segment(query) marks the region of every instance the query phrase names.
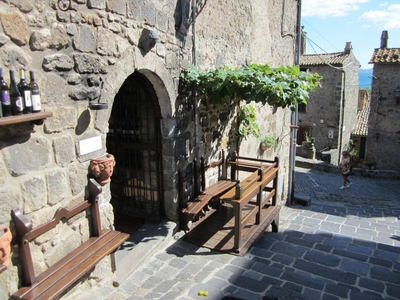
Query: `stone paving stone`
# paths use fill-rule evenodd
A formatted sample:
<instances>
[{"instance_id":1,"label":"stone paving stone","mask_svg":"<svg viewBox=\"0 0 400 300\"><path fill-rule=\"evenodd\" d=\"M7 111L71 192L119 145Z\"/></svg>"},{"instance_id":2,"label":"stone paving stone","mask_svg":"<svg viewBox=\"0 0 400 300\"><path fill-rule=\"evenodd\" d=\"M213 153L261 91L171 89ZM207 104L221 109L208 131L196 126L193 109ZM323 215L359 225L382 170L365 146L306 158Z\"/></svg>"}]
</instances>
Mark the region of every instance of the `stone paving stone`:
<instances>
[{"instance_id":1,"label":"stone paving stone","mask_svg":"<svg viewBox=\"0 0 400 300\"><path fill-rule=\"evenodd\" d=\"M289 230L289 231L285 233L289 236L287 237L290 237L301 238L299 239L303 238L304 234L303 232Z\"/></svg>"},{"instance_id":2,"label":"stone paving stone","mask_svg":"<svg viewBox=\"0 0 400 300\"><path fill-rule=\"evenodd\" d=\"M341 217L333 216L328 215L325 220L330 222L342 224L345 223L346 219L346 218Z\"/></svg>"},{"instance_id":3,"label":"stone paving stone","mask_svg":"<svg viewBox=\"0 0 400 300\"><path fill-rule=\"evenodd\" d=\"M341 235L353 237L356 231L356 228L358 227L346 225L341 225L340 227L339 234Z\"/></svg>"},{"instance_id":4,"label":"stone paving stone","mask_svg":"<svg viewBox=\"0 0 400 300\"><path fill-rule=\"evenodd\" d=\"M392 261L385 259L374 257L369 257L368 263L375 265L376 265L384 267L389 268L389 269L393 267L393 261Z\"/></svg>"},{"instance_id":5,"label":"stone paving stone","mask_svg":"<svg viewBox=\"0 0 400 300\"><path fill-rule=\"evenodd\" d=\"M328 252L328 253L332 251L333 247L333 246L321 244L316 244L314 248L317 250L324 251L324 252Z\"/></svg>"},{"instance_id":6,"label":"stone paving stone","mask_svg":"<svg viewBox=\"0 0 400 300\"><path fill-rule=\"evenodd\" d=\"M225 280L223 280L219 278L213 278L205 282L205 283L207 286L223 290L228 284L229 286L229 282Z\"/></svg>"},{"instance_id":7,"label":"stone paving stone","mask_svg":"<svg viewBox=\"0 0 400 300\"><path fill-rule=\"evenodd\" d=\"M360 254L345 250L341 249L337 249L335 248L332 253L340 256L345 257L356 260L360 261L365 262L368 260L368 256L363 254Z\"/></svg>"},{"instance_id":8,"label":"stone paving stone","mask_svg":"<svg viewBox=\"0 0 400 300\"><path fill-rule=\"evenodd\" d=\"M380 280L384 282L390 282L388 283L398 284L400 281L400 273L396 272L391 272L390 269L385 268L378 266L372 266L370 270L370 277L373 279Z\"/></svg>"},{"instance_id":9,"label":"stone paving stone","mask_svg":"<svg viewBox=\"0 0 400 300\"><path fill-rule=\"evenodd\" d=\"M304 260L306 260L323 265L331 267L335 267L339 266L341 260L338 256L321 252L320 251L310 250L303 256Z\"/></svg>"},{"instance_id":10,"label":"stone paving stone","mask_svg":"<svg viewBox=\"0 0 400 300\"><path fill-rule=\"evenodd\" d=\"M377 243L372 241L359 239L357 238L356 237L353 241L353 244L360 245L362 245L370 248L373 249L377 248Z\"/></svg>"},{"instance_id":11,"label":"stone paving stone","mask_svg":"<svg viewBox=\"0 0 400 300\"><path fill-rule=\"evenodd\" d=\"M359 281L358 285L362 288L368 289L379 293L383 293L384 292L385 286L383 282L367 278L360 278ZM399 293L398 295L400 295Z\"/></svg>"},{"instance_id":12,"label":"stone paving stone","mask_svg":"<svg viewBox=\"0 0 400 300\"><path fill-rule=\"evenodd\" d=\"M396 247L388 245L383 244L379 244L377 247L377 249L383 250L396 253L400 255L400 247Z\"/></svg>"},{"instance_id":13,"label":"stone paving stone","mask_svg":"<svg viewBox=\"0 0 400 300\"><path fill-rule=\"evenodd\" d=\"M339 297L343 299L347 299L350 291L350 289L344 286L339 285L330 283L327 283L325 288L325 292Z\"/></svg>"},{"instance_id":14,"label":"stone paving stone","mask_svg":"<svg viewBox=\"0 0 400 300\"><path fill-rule=\"evenodd\" d=\"M303 271L333 280L340 282L344 282L350 284L355 284L357 277L356 275L351 273L319 265L311 262L299 259L295 261L293 267L294 267Z\"/></svg>"},{"instance_id":15,"label":"stone paving stone","mask_svg":"<svg viewBox=\"0 0 400 300\"><path fill-rule=\"evenodd\" d=\"M226 294L236 298L237 299L248 299L261 300L263 296L257 293L254 293L246 289L237 289L234 293L228 294ZM220 300L219 298L218 300Z\"/></svg>"},{"instance_id":16,"label":"stone paving stone","mask_svg":"<svg viewBox=\"0 0 400 300\"><path fill-rule=\"evenodd\" d=\"M261 279L262 281L263 275L264 274L250 270L243 272L243 276L248 277L252 279L260 281Z\"/></svg>"},{"instance_id":17,"label":"stone paving stone","mask_svg":"<svg viewBox=\"0 0 400 300\"><path fill-rule=\"evenodd\" d=\"M386 287L386 291L387 295L392 296L390 297L400 298L400 284L399 281L397 285L393 284L387 284Z\"/></svg>"},{"instance_id":18,"label":"stone paving stone","mask_svg":"<svg viewBox=\"0 0 400 300\"><path fill-rule=\"evenodd\" d=\"M229 283L241 288L251 290L249 291L260 293L266 290L266 285L262 283L264 282L264 278L260 281L255 281L254 279L241 275L243 276L232 276L228 278Z\"/></svg>"},{"instance_id":19,"label":"stone paving stone","mask_svg":"<svg viewBox=\"0 0 400 300\"><path fill-rule=\"evenodd\" d=\"M275 243L271 248L270 250L274 252L279 253L285 254L292 257L302 257L307 250L306 248L299 246L294 245L284 242L278 242L280 243Z\"/></svg>"},{"instance_id":20,"label":"stone paving stone","mask_svg":"<svg viewBox=\"0 0 400 300\"><path fill-rule=\"evenodd\" d=\"M354 273L361 276L365 276L367 275L370 268L370 265L367 263L360 262L344 258L343 258L340 263L339 269L345 271Z\"/></svg>"},{"instance_id":21,"label":"stone paving stone","mask_svg":"<svg viewBox=\"0 0 400 300\"><path fill-rule=\"evenodd\" d=\"M267 259L272 257L274 253L261 248L262 246L259 244L258 243L255 247L251 248L250 252L247 255L246 253L246 257L253 258L254 256L258 257L265 258Z\"/></svg>"},{"instance_id":22,"label":"stone paving stone","mask_svg":"<svg viewBox=\"0 0 400 300\"><path fill-rule=\"evenodd\" d=\"M400 257L400 255L396 253L390 252L385 250L375 249L373 253L373 254L375 257L389 260L394 261L398 261Z\"/></svg>"},{"instance_id":23,"label":"stone paving stone","mask_svg":"<svg viewBox=\"0 0 400 300\"><path fill-rule=\"evenodd\" d=\"M318 290L323 290L325 285L325 281L321 278L311 277L311 275L307 273L303 272L283 272L283 273L280 277L281 280L283 280L291 282L304 286Z\"/></svg>"},{"instance_id":24,"label":"stone paving stone","mask_svg":"<svg viewBox=\"0 0 400 300\"><path fill-rule=\"evenodd\" d=\"M348 245L347 241L339 239L326 238L325 240L324 238L323 244L330 246L337 249L346 249Z\"/></svg>"},{"instance_id":25,"label":"stone paving stone","mask_svg":"<svg viewBox=\"0 0 400 300\"><path fill-rule=\"evenodd\" d=\"M288 255L277 253L279 254L275 254L271 259L272 261L280 263L284 265L291 265L294 261L295 260L294 257Z\"/></svg>"},{"instance_id":26,"label":"stone paving stone","mask_svg":"<svg viewBox=\"0 0 400 300\"><path fill-rule=\"evenodd\" d=\"M157 293L167 293L171 288L172 290L173 286L177 284L177 281L175 280L164 280L152 290Z\"/></svg>"},{"instance_id":27,"label":"stone paving stone","mask_svg":"<svg viewBox=\"0 0 400 300\"><path fill-rule=\"evenodd\" d=\"M300 293L287 289L277 286L273 286L269 288L265 294L265 296L269 296L271 300L272 299L276 299L276 295L279 295L278 299L287 300L291 299L292 300L309 300L305 296ZM250 298L245 298L248 299L252 299Z\"/></svg>"},{"instance_id":28,"label":"stone paving stone","mask_svg":"<svg viewBox=\"0 0 400 300\"><path fill-rule=\"evenodd\" d=\"M172 267L180 269L183 269L188 263L185 259L179 258L174 258L170 260L168 264Z\"/></svg>"},{"instance_id":29,"label":"stone paving stone","mask_svg":"<svg viewBox=\"0 0 400 300\"><path fill-rule=\"evenodd\" d=\"M303 292L305 299L322 299L322 293L319 291L305 287Z\"/></svg>"},{"instance_id":30,"label":"stone paving stone","mask_svg":"<svg viewBox=\"0 0 400 300\"><path fill-rule=\"evenodd\" d=\"M287 289L300 293L303 291L303 286L290 282L286 282L285 284L284 282L283 288Z\"/></svg>"},{"instance_id":31,"label":"stone paving stone","mask_svg":"<svg viewBox=\"0 0 400 300\"><path fill-rule=\"evenodd\" d=\"M378 294L374 294L366 292L364 292L350 291L349 299L354 300L382 300L382 295Z\"/></svg>"},{"instance_id":32,"label":"stone paving stone","mask_svg":"<svg viewBox=\"0 0 400 300\"><path fill-rule=\"evenodd\" d=\"M240 267L246 269L251 269L255 262L248 258L244 257L235 257L231 262L232 265Z\"/></svg>"},{"instance_id":33,"label":"stone paving stone","mask_svg":"<svg viewBox=\"0 0 400 300\"><path fill-rule=\"evenodd\" d=\"M193 278L194 281L197 282L201 282L205 279L210 275L210 272L205 271L201 271L197 273Z\"/></svg>"},{"instance_id":34,"label":"stone paving stone","mask_svg":"<svg viewBox=\"0 0 400 300\"><path fill-rule=\"evenodd\" d=\"M144 297L144 299L158 299L164 294L159 293L151 292L147 294Z\"/></svg>"},{"instance_id":35,"label":"stone paving stone","mask_svg":"<svg viewBox=\"0 0 400 300\"><path fill-rule=\"evenodd\" d=\"M161 300L173 300L180 299L179 296L181 295L180 292L169 292L165 294L158 299Z\"/></svg>"},{"instance_id":36,"label":"stone paving stone","mask_svg":"<svg viewBox=\"0 0 400 300\"><path fill-rule=\"evenodd\" d=\"M371 255L373 251L374 250L369 247L368 247L361 245L353 244L349 244L347 248L348 251L358 253L367 255Z\"/></svg>"},{"instance_id":37,"label":"stone paving stone","mask_svg":"<svg viewBox=\"0 0 400 300\"><path fill-rule=\"evenodd\" d=\"M258 263L257 263L253 265L252 270L254 270L254 271L262 274L272 276L270 277L275 277L279 278L282 273L283 273L283 269L272 266L268 266L264 264Z\"/></svg>"},{"instance_id":38,"label":"stone paving stone","mask_svg":"<svg viewBox=\"0 0 400 300\"><path fill-rule=\"evenodd\" d=\"M301 246L309 248L311 248L313 247L315 243L306 239L293 237L292 236L288 236L285 240L285 242L292 244Z\"/></svg>"}]
</instances>

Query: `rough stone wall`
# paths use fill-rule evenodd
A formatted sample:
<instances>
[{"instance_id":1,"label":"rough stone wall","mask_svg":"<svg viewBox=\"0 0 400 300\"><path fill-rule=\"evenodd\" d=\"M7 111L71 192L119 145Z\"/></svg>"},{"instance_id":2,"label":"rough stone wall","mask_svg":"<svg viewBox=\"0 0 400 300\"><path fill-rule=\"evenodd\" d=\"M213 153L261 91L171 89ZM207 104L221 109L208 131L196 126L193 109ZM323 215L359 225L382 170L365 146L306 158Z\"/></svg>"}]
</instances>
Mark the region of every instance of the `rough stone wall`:
<instances>
[{"instance_id":1,"label":"rough stone wall","mask_svg":"<svg viewBox=\"0 0 400 300\"><path fill-rule=\"evenodd\" d=\"M323 77L320 88L310 94L311 95L306 108L306 113L299 113L299 125L306 124L312 126L312 135L315 139L315 147L317 151L329 147L333 149L343 150L347 145L351 137L351 133L355 127L357 118L358 92L359 87L358 80L358 74L359 64L356 58L351 54L343 63L343 72L339 69L340 65L335 68L327 65L315 66L310 66L309 71L317 73ZM329 129L334 131L333 138L329 137ZM340 142L341 121L343 125L342 137ZM343 105L343 113L341 117L341 108ZM334 164L338 162L335 160L330 161Z\"/></svg>"},{"instance_id":2,"label":"rough stone wall","mask_svg":"<svg viewBox=\"0 0 400 300\"><path fill-rule=\"evenodd\" d=\"M307 124L312 126L312 135L315 139L315 148L318 150L328 147L338 149L339 122L340 120L340 104L342 97L342 90L343 80L341 71L325 65L323 66L312 66L308 68L310 72L317 73L323 77L320 88L310 93L310 98L307 103L306 109L306 113L299 113L299 125ZM334 130L333 138L328 137L328 130Z\"/></svg>"},{"instance_id":3,"label":"rough stone wall","mask_svg":"<svg viewBox=\"0 0 400 300\"><path fill-rule=\"evenodd\" d=\"M190 163L194 156L193 147L188 159L177 161L175 157L175 131L177 123L182 119L188 120L186 129L191 135L194 146L193 105L181 112L177 98L180 69L193 61L192 53L197 53L199 68L207 69L222 65L238 66L250 63L268 63L273 66L293 65L294 55L297 2L284 0L264 1L259 0L239 1L198 1L199 13L196 23L196 50L193 49L189 0L174 1L82 0L63 1L27 0L0 1L0 65L4 70L8 81L8 70L32 70L41 89L42 109L53 113L53 117L46 119L43 125L24 123L0 127L0 194L2 201L0 212L0 224L10 225L10 210L18 207L36 226L52 218L59 207L72 207L75 203L85 199L89 159L106 152L105 140L114 97L126 78L136 70L142 73L150 80L157 94L162 115L161 128L164 173L164 191L166 219L177 220L178 214L176 171ZM201 99L199 110L201 116L199 132L201 153L214 158L220 149L238 150L240 154L271 159L278 154L281 159L281 175L284 191L287 187L290 110L256 106L262 132L272 134L281 139L277 152L259 150L260 139L250 138L237 146L235 132L235 113L231 113L232 107L210 107ZM83 216L72 221L40 241L35 252L39 270L56 260L59 254L88 237L86 220ZM18 287L18 258L13 254L12 266L0 276L6 287L2 294L13 293ZM103 227L110 227L114 220L110 198L109 187L105 185L102 197L101 209ZM108 282L112 280L110 259L106 258L90 276L93 285L98 281ZM80 154L79 141L96 136L101 136L102 149L86 154ZM104 111L88 111L88 101L97 99L102 98L110 107ZM154 46L150 40L140 40L146 30L154 30L158 36ZM286 194L283 190L281 202L285 202ZM75 241L62 250L70 239ZM105 82L104 89L100 89L100 82Z\"/></svg>"},{"instance_id":4,"label":"rough stone wall","mask_svg":"<svg viewBox=\"0 0 400 300\"><path fill-rule=\"evenodd\" d=\"M400 122L398 116L400 112L400 102L395 98L394 91L398 86L400 81L400 65L392 64L375 64L373 71L374 78L372 83L371 96L371 107L368 124L368 135L367 139L365 164L375 163L376 169L400 171L400 154L399 150L400 133L399 135Z\"/></svg>"}]
</instances>

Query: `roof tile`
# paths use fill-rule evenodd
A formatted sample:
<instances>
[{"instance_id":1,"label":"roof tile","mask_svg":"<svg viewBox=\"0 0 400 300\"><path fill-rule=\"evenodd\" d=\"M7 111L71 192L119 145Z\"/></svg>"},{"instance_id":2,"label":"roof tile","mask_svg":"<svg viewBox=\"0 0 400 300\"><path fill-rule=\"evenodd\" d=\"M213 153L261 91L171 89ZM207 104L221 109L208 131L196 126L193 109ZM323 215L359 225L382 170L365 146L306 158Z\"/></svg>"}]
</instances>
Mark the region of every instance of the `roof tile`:
<instances>
[{"instance_id":1,"label":"roof tile","mask_svg":"<svg viewBox=\"0 0 400 300\"><path fill-rule=\"evenodd\" d=\"M400 48L376 48L369 62L370 64L377 63L400 63Z\"/></svg>"},{"instance_id":2,"label":"roof tile","mask_svg":"<svg viewBox=\"0 0 400 300\"><path fill-rule=\"evenodd\" d=\"M349 54L345 54L344 52L336 52L338 53L317 54L311 54L301 55L300 58L300 65L306 66L315 65L337 64L343 64L346 58L348 58Z\"/></svg>"}]
</instances>

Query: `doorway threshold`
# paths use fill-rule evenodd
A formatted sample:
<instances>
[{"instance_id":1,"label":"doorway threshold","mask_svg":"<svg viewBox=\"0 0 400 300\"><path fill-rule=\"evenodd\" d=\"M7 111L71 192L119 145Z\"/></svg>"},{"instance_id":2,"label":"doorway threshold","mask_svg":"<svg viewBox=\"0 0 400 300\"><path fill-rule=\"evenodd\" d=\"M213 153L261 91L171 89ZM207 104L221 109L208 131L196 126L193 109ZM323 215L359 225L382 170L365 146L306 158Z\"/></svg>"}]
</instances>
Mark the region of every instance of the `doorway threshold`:
<instances>
[{"instance_id":1,"label":"doorway threshold","mask_svg":"<svg viewBox=\"0 0 400 300\"><path fill-rule=\"evenodd\" d=\"M161 222L147 222L140 227L135 233L131 235L129 239L123 243L119 249L114 254L116 279L119 284L121 283L138 268L147 262L149 258L153 256L157 252L165 248L174 241L173 236L178 230L179 226L176 222L168 221L165 220Z\"/></svg>"}]
</instances>

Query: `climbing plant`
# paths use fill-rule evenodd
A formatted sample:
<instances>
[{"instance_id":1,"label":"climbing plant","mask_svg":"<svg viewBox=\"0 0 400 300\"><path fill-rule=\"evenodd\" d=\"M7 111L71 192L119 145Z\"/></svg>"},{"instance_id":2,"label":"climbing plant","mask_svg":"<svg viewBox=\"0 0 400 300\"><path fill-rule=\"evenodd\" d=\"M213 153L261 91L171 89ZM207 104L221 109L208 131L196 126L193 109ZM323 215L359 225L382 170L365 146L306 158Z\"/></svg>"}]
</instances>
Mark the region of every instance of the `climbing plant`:
<instances>
[{"instance_id":1,"label":"climbing plant","mask_svg":"<svg viewBox=\"0 0 400 300\"><path fill-rule=\"evenodd\" d=\"M306 103L309 96L309 92L314 90L318 87L322 77L315 73L300 71L299 66L272 68L267 65L254 64L249 66L238 68L230 68L225 66L209 71L201 71L196 66L191 66L183 71L180 76L181 82L186 89L190 90L195 89L202 95L206 97L214 104L237 102L243 100L248 104L253 101L264 105L268 104L272 106L285 108L286 107L293 109L296 104ZM259 137L259 130L257 124L253 119L255 114L254 110L248 109L243 112L243 106L239 121L245 126L239 134L243 139L252 134Z\"/></svg>"}]
</instances>

